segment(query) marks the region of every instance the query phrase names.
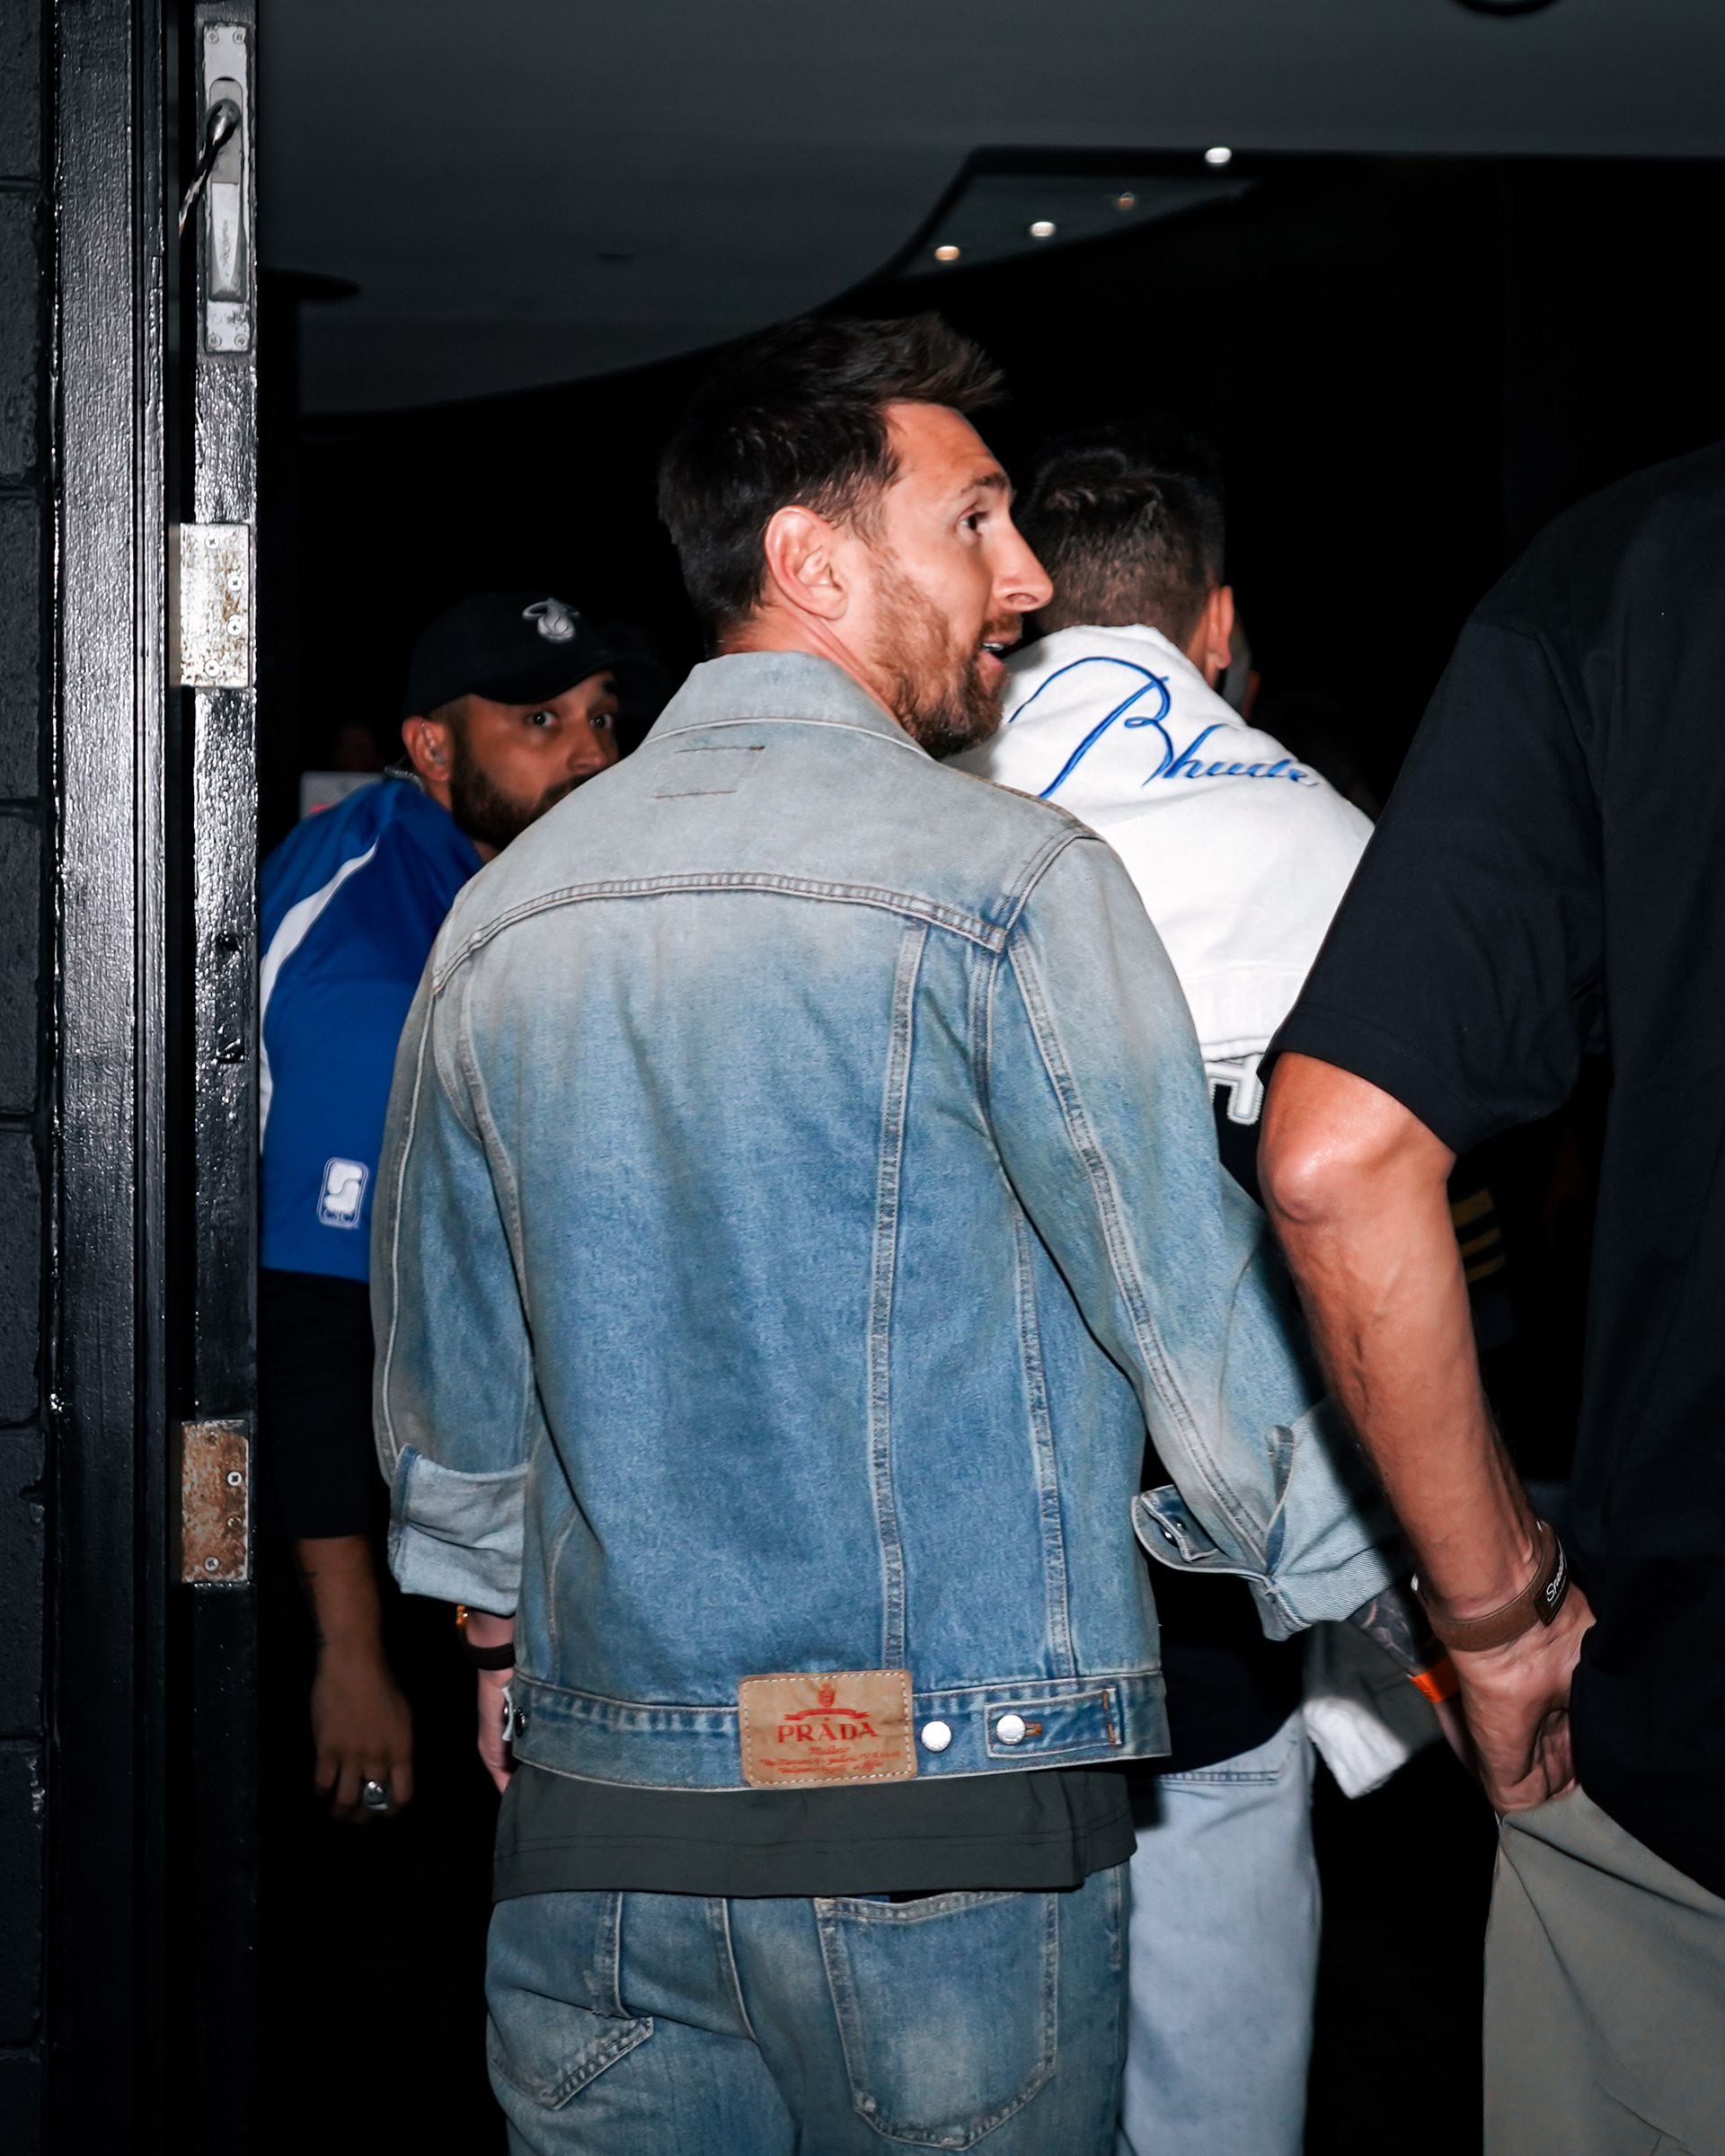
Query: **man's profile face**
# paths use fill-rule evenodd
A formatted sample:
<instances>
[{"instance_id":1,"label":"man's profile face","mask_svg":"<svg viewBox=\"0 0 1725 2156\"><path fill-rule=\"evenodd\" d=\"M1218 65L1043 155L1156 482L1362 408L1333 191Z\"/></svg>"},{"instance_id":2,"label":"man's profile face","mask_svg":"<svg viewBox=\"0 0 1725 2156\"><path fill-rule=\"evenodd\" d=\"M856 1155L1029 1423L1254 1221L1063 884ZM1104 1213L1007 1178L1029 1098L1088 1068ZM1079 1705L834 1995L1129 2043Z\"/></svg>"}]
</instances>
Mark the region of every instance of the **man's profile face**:
<instances>
[{"instance_id":1,"label":"man's profile face","mask_svg":"<svg viewBox=\"0 0 1725 2156\"><path fill-rule=\"evenodd\" d=\"M891 484L869 506L847 550L847 567L858 607L857 635L873 670L888 686L889 705L911 736L938 758L986 738L999 726L1005 678L1004 652L1020 636L1023 616L1046 604L1052 588L1011 518L1011 490L1002 469L967 420L947 408L906 403L888 407L888 426L900 470Z\"/></svg>"},{"instance_id":2,"label":"man's profile face","mask_svg":"<svg viewBox=\"0 0 1725 2156\"><path fill-rule=\"evenodd\" d=\"M577 787L616 762L619 754L615 733L618 702L613 676L600 672L553 698L529 704L507 704L473 694L460 699L461 719L447 727L449 806L456 821L477 844L500 850Z\"/></svg>"}]
</instances>

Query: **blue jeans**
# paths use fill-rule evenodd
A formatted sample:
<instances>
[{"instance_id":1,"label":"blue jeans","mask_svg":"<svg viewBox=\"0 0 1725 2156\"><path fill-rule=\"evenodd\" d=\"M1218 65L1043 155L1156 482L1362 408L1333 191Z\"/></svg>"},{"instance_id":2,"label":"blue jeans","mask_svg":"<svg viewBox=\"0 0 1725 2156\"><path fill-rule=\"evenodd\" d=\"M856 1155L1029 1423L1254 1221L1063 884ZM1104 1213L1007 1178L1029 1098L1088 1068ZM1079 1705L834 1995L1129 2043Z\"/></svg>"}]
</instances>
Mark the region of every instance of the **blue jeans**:
<instances>
[{"instance_id":1,"label":"blue jeans","mask_svg":"<svg viewBox=\"0 0 1725 2156\"><path fill-rule=\"evenodd\" d=\"M1296 2156L1302 2143L1320 1927L1319 1888L1310 1827L1313 1754L1297 1712L1263 1746L1202 1770L1158 1777L1135 1801L1139 1833L1131 1869L1129 2029L1119 2156Z\"/></svg>"},{"instance_id":2,"label":"blue jeans","mask_svg":"<svg viewBox=\"0 0 1725 2156\"><path fill-rule=\"evenodd\" d=\"M505 1900L494 1910L488 1957L491 2073L517 2156L882 2156L883 2146L963 2151L986 2138L989 2156L1109 2156L1124 2046L1126 1865L1066 1893L953 1893L920 1899L725 1899L641 1893L565 1892Z\"/></svg>"}]
</instances>

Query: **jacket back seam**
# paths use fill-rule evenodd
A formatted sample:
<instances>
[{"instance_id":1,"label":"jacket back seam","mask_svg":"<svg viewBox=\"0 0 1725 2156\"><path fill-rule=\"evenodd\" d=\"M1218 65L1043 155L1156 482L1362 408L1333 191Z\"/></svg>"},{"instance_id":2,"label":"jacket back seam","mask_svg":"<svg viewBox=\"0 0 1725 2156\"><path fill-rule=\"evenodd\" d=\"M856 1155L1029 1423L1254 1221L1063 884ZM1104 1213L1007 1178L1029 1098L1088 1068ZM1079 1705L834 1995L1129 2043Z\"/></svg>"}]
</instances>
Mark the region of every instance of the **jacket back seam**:
<instances>
[{"instance_id":1,"label":"jacket back seam","mask_svg":"<svg viewBox=\"0 0 1725 2156\"><path fill-rule=\"evenodd\" d=\"M874 1246L871 1282L868 1341L871 1482L881 1565L883 1669L906 1666L907 1595L904 1555L892 1471L890 1366L899 1193L914 1041L916 994L929 927L907 925L896 969L880 1116Z\"/></svg>"},{"instance_id":2,"label":"jacket back seam","mask_svg":"<svg viewBox=\"0 0 1725 2156\"><path fill-rule=\"evenodd\" d=\"M380 1363L377 1389L378 1421L391 1473L400 1462L402 1448L396 1442L391 1402L391 1380L402 1306L399 1268L402 1194L405 1187L407 1165L415 1141L432 1012L429 1003L423 1014L406 1127L397 1157L394 1196L391 1207L389 1272L390 1324Z\"/></svg>"},{"instance_id":3,"label":"jacket back seam","mask_svg":"<svg viewBox=\"0 0 1725 2156\"><path fill-rule=\"evenodd\" d=\"M504 1202L500 1209L523 1323L524 1383L518 1440L521 1460L526 1462L535 1431L537 1393L532 1351L533 1326L518 1180L493 1115L472 1045L467 994L463 994L455 1014L456 1059L468 1091L480 1144L484 1153L494 1195L500 1181Z\"/></svg>"},{"instance_id":4,"label":"jacket back seam","mask_svg":"<svg viewBox=\"0 0 1725 2156\"><path fill-rule=\"evenodd\" d=\"M1049 1016L1033 957L1021 938L1007 953L1043 1065L1060 1107L1063 1124L1083 1166L1101 1224L1108 1262L1139 1345L1140 1357L1168 1414L1180 1431L1190 1455L1219 1515L1230 1521L1248 1548L1258 1545L1262 1538L1218 1475L1200 1436L1198 1422L1178 1387L1124 1232L1119 1202L1109 1165L1090 1126L1075 1081L1059 1049L1057 1034Z\"/></svg>"},{"instance_id":5,"label":"jacket back seam","mask_svg":"<svg viewBox=\"0 0 1725 2156\"><path fill-rule=\"evenodd\" d=\"M907 736L898 738L877 728L853 720L827 718L801 713L784 713L774 715L718 717L695 719L654 732L640 745L641 748L661 747L694 733L728 729L780 726L812 726L837 731L853 731L895 749L925 756L927 752Z\"/></svg>"},{"instance_id":6,"label":"jacket back seam","mask_svg":"<svg viewBox=\"0 0 1725 2156\"><path fill-rule=\"evenodd\" d=\"M646 897L734 890L805 898L818 902L860 905L916 919L955 933L993 952L1003 949L1008 931L954 907L881 887L861 886L746 870L717 870L665 877L604 879L563 887L518 906L475 932L442 965L433 978L433 993L439 995L464 963L507 929L561 906L611 897Z\"/></svg>"},{"instance_id":7,"label":"jacket back seam","mask_svg":"<svg viewBox=\"0 0 1725 2156\"><path fill-rule=\"evenodd\" d=\"M1056 1675L1067 1679L1078 1674L1072 1644L1067 1568L1060 1502L1058 1470L1041 1349L1028 1218L1014 1197L1012 1209L1022 1368L1025 1382L1042 1550L1046 1613Z\"/></svg>"}]
</instances>

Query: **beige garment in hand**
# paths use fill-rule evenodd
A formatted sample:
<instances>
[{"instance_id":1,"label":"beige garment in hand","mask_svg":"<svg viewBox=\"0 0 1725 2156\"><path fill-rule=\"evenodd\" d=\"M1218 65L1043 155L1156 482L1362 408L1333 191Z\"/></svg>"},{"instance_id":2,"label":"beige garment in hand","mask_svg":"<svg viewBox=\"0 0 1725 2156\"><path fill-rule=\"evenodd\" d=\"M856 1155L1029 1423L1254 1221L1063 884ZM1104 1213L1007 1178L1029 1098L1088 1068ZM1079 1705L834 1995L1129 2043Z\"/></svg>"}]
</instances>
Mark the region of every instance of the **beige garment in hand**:
<instances>
[{"instance_id":1,"label":"beige garment in hand","mask_svg":"<svg viewBox=\"0 0 1725 2156\"><path fill-rule=\"evenodd\" d=\"M1486 1951L1485 2054L1486 2156L1725 2156L1725 1904L1648 1850L1579 1791L1504 1818Z\"/></svg>"}]
</instances>

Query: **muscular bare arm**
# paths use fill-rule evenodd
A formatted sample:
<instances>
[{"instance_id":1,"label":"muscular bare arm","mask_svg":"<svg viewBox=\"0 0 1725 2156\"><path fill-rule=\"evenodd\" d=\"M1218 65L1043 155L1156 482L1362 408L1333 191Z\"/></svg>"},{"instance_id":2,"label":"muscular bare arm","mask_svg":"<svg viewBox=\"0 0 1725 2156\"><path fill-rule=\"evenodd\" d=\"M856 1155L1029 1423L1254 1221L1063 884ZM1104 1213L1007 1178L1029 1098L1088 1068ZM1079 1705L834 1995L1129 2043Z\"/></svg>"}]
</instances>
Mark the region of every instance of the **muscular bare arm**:
<instances>
[{"instance_id":1,"label":"muscular bare arm","mask_svg":"<svg viewBox=\"0 0 1725 2156\"><path fill-rule=\"evenodd\" d=\"M1379 1472L1412 1547L1423 1583L1458 1617L1483 1615L1510 1599L1526 1585L1536 1561L1531 1508L1492 1420L1481 1383L1462 1263L1447 1206L1446 1184L1455 1156L1400 1102L1361 1079L1311 1058L1288 1054L1278 1063L1266 1108L1260 1166L1267 1206L1281 1236L1329 1378ZM1464 1703L1485 1789L1498 1810L1523 1807L1559 1793L1574 1780L1567 1717L1570 1680L1591 1613L1575 1590L1556 1620L1499 1648L1455 1657Z\"/></svg>"}]
</instances>

